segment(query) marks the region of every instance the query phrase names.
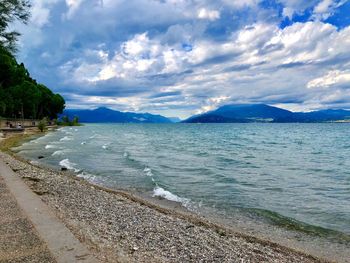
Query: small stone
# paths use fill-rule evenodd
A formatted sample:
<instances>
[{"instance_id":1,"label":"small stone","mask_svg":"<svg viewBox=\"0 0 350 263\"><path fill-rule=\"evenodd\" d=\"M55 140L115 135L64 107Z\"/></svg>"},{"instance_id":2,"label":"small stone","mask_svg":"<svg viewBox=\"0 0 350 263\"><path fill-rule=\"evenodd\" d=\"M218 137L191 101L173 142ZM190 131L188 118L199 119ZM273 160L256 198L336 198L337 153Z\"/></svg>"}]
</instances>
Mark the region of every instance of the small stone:
<instances>
[{"instance_id":1,"label":"small stone","mask_svg":"<svg viewBox=\"0 0 350 263\"><path fill-rule=\"evenodd\" d=\"M137 251L139 248L135 246L134 246L132 250L135 251Z\"/></svg>"}]
</instances>

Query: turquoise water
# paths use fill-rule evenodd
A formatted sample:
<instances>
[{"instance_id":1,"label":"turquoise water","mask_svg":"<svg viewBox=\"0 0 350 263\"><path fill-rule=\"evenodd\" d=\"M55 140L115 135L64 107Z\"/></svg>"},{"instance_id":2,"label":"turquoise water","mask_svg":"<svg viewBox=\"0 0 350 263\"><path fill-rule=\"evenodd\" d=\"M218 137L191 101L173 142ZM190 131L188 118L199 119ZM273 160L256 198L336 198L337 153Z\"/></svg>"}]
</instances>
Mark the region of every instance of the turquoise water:
<instances>
[{"instance_id":1,"label":"turquoise water","mask_svg":"<svg viewBox=\"0 0 350 263\"><path fill-rule=\"evenodd\" d=\"M22 155L35 161L57 167L62 166L69 168L78 175L97 183L116 188L127 189L155 197L161 197L174 201L180 202L189 209L198 212L212 210L229 219L238 213L265 218L276 224L307 231L335 231L350 236L350 124L163 124L159 125L153 124L91 124L80 127L66 127L27 143L17 149ZM40 155L46 157L39 160Z\"/></svg>"}]
</instances>

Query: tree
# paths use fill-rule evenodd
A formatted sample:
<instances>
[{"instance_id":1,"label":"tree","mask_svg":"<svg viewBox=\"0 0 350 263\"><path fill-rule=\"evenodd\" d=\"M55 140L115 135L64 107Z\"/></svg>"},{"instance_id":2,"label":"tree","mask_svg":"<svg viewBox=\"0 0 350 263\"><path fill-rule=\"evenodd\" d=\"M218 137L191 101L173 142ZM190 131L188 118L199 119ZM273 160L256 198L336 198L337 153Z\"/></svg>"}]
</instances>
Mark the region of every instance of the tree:
<instances>
[{"instance_id":1,"label":"tree","mask_svg":"<svg viewBox=\"0 0 350 263\"><path fill-rule=\"evenodd\" d=\"M39 121L38 125L38 129L42 132L46 130L47 126L47 120L48 119L44 118L43 119Z\"/></svg>"},{"instance_id":2,"label":"tree","mask_svg":"<svg viewBox=\"0 0 350 263\"><path fill-rule=\"evenodd\" d=\"M34 118L41 119L44 117L57 118L58 113L62 113L65 106L65 101L59 94L55 94L44 85L36 83L36 80L32 79L29 73L23 64L24 63L18 64L14 56L7 50L0 46L0 116L13 118L12 117Z\"/></svg>"},{"instance_id":3,"label":"tree","mask_svg":"<svg viewBox=\"0 0 350 263\"><path fill-rule=\"evenodd\" d=\"M1 46L1 41L0 44L0 86L7 87L13 85L14 81L14 78L17 64L15 59L10 52L8 52L5 48Z\"/></svg>"},{"instance_id":4,"label":"tree","mask_svg":"<svg viewBox=\"0 0 350 263\"><path fill-rule=\"evenodd\" d=\"M0 45L12 52L16 52L16 42L20 34L16 31L9 31L9 25L14 22L18 21L26 24L30 16L29 8L30 10L30 4L28 0L1 0L0 3Z\"/></svg>"},{"instance_id":5,"label":"tree","mask_svg":"<svg viewBox=\"0 0 350 263\"><path fill-rule=\"evenodd\" d=\"M11 89L11 95L15 102L15 106L18 110L20 113L20 117L27 118L36 118L37 110L38 106L40 102L40 92L35 84L29 81L24 81L20 84L15 86Z\"/></svg>"},{"instance_id":6,"label":"tree","mask_svg":"<svg viewBox=\"0 0 350 263\"><path fill-rule=\"evenodd\" d=\"M74 116L73 120L72 121L72 126L77 126L79 123L79 117L78 116Z\"/></svg>"},{"instance_id":7,"label":"tree","mask_svg":"<svg viewBox=\"0 0 350 263\"><path fill-rule=\"evenodd\" d=\"M36 82L30 75L23 63L19 64L12 53L16 50L16 41L19 33L10 30L9 25L16 21L27 23L30 14L29 11L30 5L29 0L0 0L0 116L12 118L14 117L29 118L36 118L41 119L45 117L52 118L57 118L57 115L62 112L65 106L65 101L59 94L55 94L45 86Z\"/></svg>"}]
</instances>

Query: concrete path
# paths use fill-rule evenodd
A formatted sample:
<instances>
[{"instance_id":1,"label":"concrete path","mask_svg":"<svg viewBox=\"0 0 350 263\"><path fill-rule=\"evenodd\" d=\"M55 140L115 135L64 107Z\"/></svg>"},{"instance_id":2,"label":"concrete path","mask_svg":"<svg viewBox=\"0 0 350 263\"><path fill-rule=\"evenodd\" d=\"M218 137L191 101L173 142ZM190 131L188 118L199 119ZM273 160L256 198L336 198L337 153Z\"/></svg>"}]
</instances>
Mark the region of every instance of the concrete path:
<instances>
[{"instance_id":1,"label":"concrete path","mask_svg":"<svg viewBox=\"0 0 350 263\"><path fill-rule=\"evenodd\" d=\"M2 177L0 177L0 262L56 262L55 260L49 251L46 245L40 238L37 232L34 228L32 224L24 214L18 205L13 195L11 194Z\"/></svg>"},{"instance_id":2,"label":"concrete path","mask_svg":"<svg viewBox=\"0 0 350 263\"><path fill-rule=\"evenodd\" d=\"M65 263L82 262L91 263L98 262L91 254L74 236L57 218L53 213L40 199L37 195L32 192L29 187L0 159L0 263L11 262L37 262L43 263L50 262Z\"/></svg>"}]
</instances>

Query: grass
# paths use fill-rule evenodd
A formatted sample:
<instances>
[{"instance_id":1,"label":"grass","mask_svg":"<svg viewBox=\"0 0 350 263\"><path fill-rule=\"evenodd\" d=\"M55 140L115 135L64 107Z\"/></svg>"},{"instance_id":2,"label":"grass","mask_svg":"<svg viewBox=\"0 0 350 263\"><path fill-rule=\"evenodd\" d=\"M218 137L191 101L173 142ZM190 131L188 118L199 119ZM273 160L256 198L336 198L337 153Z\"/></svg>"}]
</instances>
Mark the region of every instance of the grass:
<instances>
[{"instance_id":1,"label":"grass","mask_svg":"<svg viewBox=\"0 0 350 263\"><path fill-rule=\"evenodd\" d=\"M0 150L7 153L12 153L11 147L12 148L17 147L28 141L29 141L38 135L32 134L14 134L0 141Z\"/></svg>"}]
</instances>

